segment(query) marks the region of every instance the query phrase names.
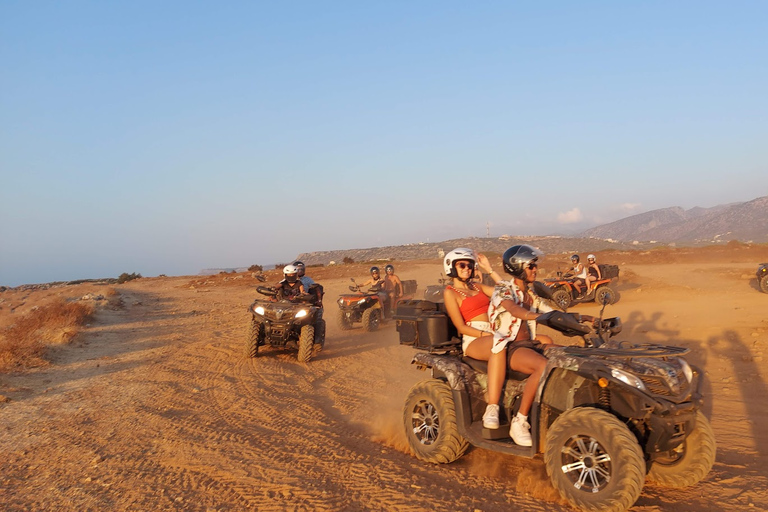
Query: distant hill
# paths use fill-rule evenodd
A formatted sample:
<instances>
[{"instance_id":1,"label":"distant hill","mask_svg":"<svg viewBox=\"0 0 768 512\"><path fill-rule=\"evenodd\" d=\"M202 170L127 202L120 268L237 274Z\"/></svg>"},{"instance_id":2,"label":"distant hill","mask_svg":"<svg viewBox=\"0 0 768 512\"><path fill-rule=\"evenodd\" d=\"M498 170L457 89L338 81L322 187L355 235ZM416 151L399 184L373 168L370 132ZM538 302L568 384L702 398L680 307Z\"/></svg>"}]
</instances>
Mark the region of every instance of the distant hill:
<instances>
[{"instance_id":1,"label":"distant hill","mask_svg":"<svg viewBox=\"0 0 768 512\"><path fill-rule=\"evenodd\" d=\"M436 258L458 247L468 247L487 254L501 254L512 245L526 243L537 247L548 254L610 250L623 250L643 248L643 246L592 238L574 238L555 236L525 237L506 236L495 238L483 238L475 237L454 239L433 243L425 243L358 249L324 251L303 253L296 257L308 265L319 264L327 265L332 262L342 263L345 257L357 262L368 261L398 261Z\"/></svg>"},{"instance_id":2,"label":"distant hill","mask_svg":"<svg viewBox=\"0 0 768 512\"><path fill-rule=\"evenodd\" d=\"M716 206L711 208L701 208L697 207L686 210L679 207L664 208L632 216L584 231L581 235L585 237L607 238L623 242L642 241L653 241L661 243L706 244L735 240L745 242L764 243L768 242L768 195L747 202Z\"/></svg>"}]
</instances>

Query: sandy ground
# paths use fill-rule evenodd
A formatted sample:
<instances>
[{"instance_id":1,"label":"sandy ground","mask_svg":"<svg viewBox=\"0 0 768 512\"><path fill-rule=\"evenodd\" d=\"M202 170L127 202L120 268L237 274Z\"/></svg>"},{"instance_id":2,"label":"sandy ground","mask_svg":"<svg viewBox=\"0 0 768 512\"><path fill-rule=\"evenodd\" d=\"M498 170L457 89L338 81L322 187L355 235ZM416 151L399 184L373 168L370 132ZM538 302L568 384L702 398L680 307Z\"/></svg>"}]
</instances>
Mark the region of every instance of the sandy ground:
<instances>
[{"instance_id":1,"label":"sandy ground","mask_svg":"<svg viewBox=\"0 0 768 512\"><path fill-rule=\"evenodd\" d=\"M392 321L370 335L359 329L340 331L334 324L335 298L347 288L349 277L364 278L366 266L341 269L309 269L326 287L327 348L308 364L297 363L294 352L271 352L252 360L243 359L242 352L256 282L249 274L208 277L146 278L115 287L120 300L99 307L92 323L69 346L54 349L51 366L0 376L0 509L7 511L310 510L571 511L549 483L541 458L523 459L474 448L454 464L436 466L420 462L408 453L400 424L402 404L411 385L428 376L409 364L414 350L400 345ZM622 339L660 342L689 347L689 360L707 370L706 409L718 441L716 464L706 480L688 489L674 490L647 484L633 511L737 511L768 510L768 371L765 358L768 341L768 296L757 291L754 274L758 260L721 256L718 261L679 257L673 264L622 255L620 284L621 300L609 310L624 320ZM81 285L34 292L8 291L1 294L0 327L33 306L56 296L78 297L89 291L104 292L107 286ZM418 280L420 289L437 282L441 269L438 262L398 262L400 278ZM599 310L594 304L581 304L572 310L594 315Z\"/></svg>"}]
</instances>

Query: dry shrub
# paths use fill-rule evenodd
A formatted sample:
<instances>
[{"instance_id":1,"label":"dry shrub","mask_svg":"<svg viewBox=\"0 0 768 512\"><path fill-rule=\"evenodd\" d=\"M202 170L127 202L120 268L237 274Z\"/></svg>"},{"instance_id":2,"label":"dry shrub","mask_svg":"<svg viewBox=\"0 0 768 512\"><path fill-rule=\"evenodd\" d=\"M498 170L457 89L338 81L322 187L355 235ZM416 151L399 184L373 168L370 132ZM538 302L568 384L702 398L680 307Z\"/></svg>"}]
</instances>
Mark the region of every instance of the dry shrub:
<instances>
[{"instance_id":1,"label":"dry shrub","mask_svg":"<svg viewBox=\"0 0 768 512\"><path fill-rule=\"evenodd\" d=\"M20 318L12 325L0 331L0 371L6 371L16 368L26 368L40 366L46 364L44 357L46 345L63 344L70 342L80 328L90 317L93 313L93 306L77 302L67 302L63 300L59 300L29 312Z\"/></svg>"}]
</instances>

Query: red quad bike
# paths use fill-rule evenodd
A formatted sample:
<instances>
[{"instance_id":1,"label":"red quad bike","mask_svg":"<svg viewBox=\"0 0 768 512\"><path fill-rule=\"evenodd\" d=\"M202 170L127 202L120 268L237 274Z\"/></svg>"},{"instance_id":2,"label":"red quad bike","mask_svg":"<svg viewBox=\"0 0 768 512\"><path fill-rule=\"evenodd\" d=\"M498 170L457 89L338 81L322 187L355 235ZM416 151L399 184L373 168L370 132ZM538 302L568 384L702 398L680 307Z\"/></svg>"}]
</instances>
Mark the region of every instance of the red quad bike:
<instances>
[{"instance_id":1,"label":"red quad bike","mask_svg":"<svg viewBox=\"0 0 768 512\"><path fill-rule=\"evenodd\" d=\"M408 444L417 458L428 463L450 463L461 457L471 446L526 458L542 457L551 482L565 500L582 512L623 512L632 507L640 495L646 480L667 487L680 488L695 485L709 473L715 460L716 444L711 425L701 410L705 402L702 395L703 371L685 361L686 347L615 340L622 327L620 318L602 318L605 306L591 327L579 322L581 315L558 311L541 314L536 321L567 336L583 336L583 346L556 346L546 349L547 365L538 383L530 415L532 447L518 446L509 436L509 419L515 416L528 375L508 370L500 404L501 428L493 430L483 428L482 416L486 407L487 363L463 356L460 339L442 303L414 300L401 302L395 316L400 344L418 349L411 363L429 374L412 387L404 403L402 423ZM551 290L541 282L533 286L541 297L551 298Z\"/></svg>"},{"instance_id":2,"label":"red quad bike","mask_svg":"<svg viewBox=\"0 0 768 512\"><path fill-rule=\"evenodd\" d=\"M348 330L354 327L354 323L361 322L365 331L371 332L377 330L383 320L392 316L389 305L383 305L378 294L381 287L372 287L367 291L363 292L353 278L350 280L355 284L348 286L352 294L341 294L337 301L339 308L337 315L337 324L343 330ZM402 280L404 295L398 301L411 299L417 288L417 280Z\"/></svg>"},{"instance_id":3,"label":"red quad bike","mask_svg":"<svg viewBox=\"0 0 768 512\"><path fill-rule=\"evenodd\" d=\"M573 304L577 303L594 301L600 304L615 304L619 299L619 294L612 282L614 278L618 278L619 272L618 266L614 265L599 265L601 273L603 278L589 283L589 288L586 294L579 296L577 290L573 284L575 280L572 274L568 272L564 274L561 272L557 272L557 278L545 279L544 282L552 291L552 301L556 304L558 308L564 311Z\"/></svg>"}]
</instances>

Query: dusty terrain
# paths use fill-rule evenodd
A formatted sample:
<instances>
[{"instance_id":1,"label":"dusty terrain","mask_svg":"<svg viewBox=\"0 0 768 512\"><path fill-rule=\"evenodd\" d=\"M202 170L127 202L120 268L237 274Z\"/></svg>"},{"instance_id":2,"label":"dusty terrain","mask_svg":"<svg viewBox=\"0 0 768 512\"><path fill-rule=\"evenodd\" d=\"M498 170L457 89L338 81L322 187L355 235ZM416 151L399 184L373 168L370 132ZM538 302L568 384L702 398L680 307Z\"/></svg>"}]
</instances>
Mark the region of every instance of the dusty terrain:
<instances>
[{"instance_id":1,"label":"dusty terrain","mask_svg":"<svg viewBox=\"0 0 768 512\"><path fill-rule=\"evenodd\" d=\"M334 325L335 297L347 289L348 277L365 278L367 264L333 268L310 268L308 274L326 286L327 348L308 364L298 364L294 352L271 352L252 360L243 359L243 344L256 282L250 274L141 279L114 287L118 298L100 302L93 322L69 345L52 349L50 366L0 376L0 509L7 511L314 510L571 511L550 485L541 459L522 459L474 449L452 465L423 464L408 453L400 427L401 406L410 386L428 375L409 365L414 350L400 345L392 322L377 332L341 331ZM710 418L718 443L716 465L704 481L686 490L673 490L647 484L633 511L735 511L768 510L768 296L757 291L754 273L759 262L768 260L766 247L753 250L685 251L599 255L603 262L621 264L620 301L610 311L624 320L623 339L662 342L689 347L689 360L707 370L706 415ZM106 287L86 284L38 291L8 290L0 294L0 327L11 324L14 317L54 297L79 298L89 292L102 293ZM403 279L417 279L420 287L436 283L441 270L439 261L397 262L397 274ZM579 304L573 310L593 314L599 310L594 304ZM544 260L543 272L554 270L554 260Z\"/></svg>"}]
</instances>

